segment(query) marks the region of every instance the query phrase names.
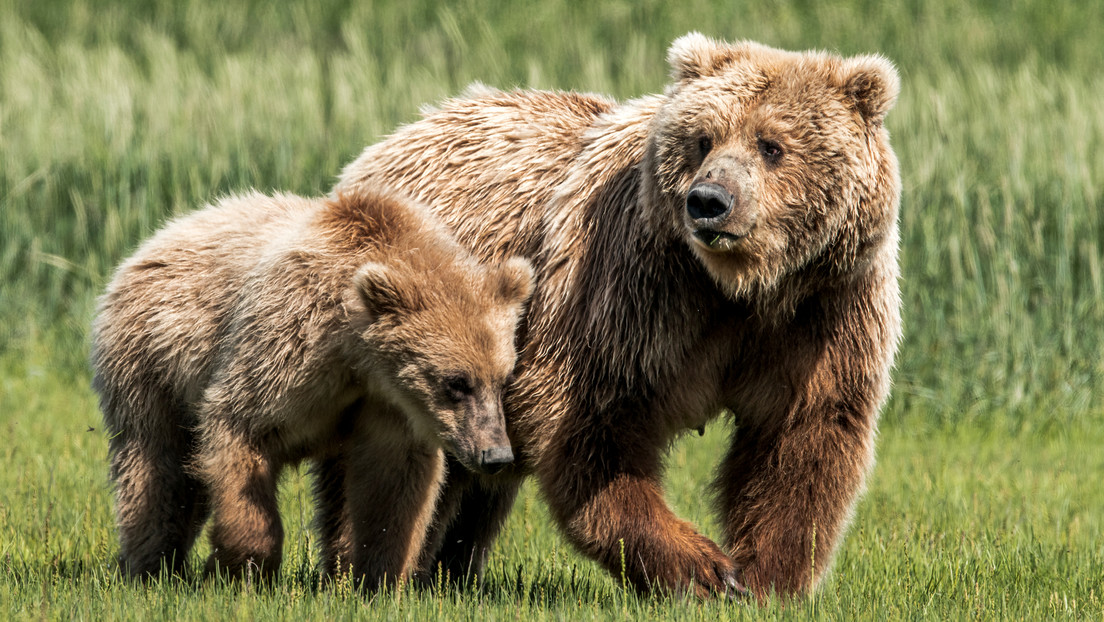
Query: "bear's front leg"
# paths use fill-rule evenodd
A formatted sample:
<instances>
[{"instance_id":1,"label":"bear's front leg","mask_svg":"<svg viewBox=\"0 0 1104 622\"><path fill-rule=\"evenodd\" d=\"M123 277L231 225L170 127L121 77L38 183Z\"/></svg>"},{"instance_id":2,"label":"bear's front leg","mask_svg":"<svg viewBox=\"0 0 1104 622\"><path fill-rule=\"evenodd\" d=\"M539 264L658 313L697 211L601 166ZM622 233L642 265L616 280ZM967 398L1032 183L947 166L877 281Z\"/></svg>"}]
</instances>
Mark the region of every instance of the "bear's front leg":
<instances>
[{"instance_id":1,"label":"bear's front leg","mask_svg":"<svg viewBox=\"0 0 1104 622\"><path fill-rule=\"evenodd\" d=\"M607 568L618 581L622 579L642 591L681 593L691 590L701 598L716 594L737 595L745 591L735 578L736 566L713 541L702 535L689 523L676 517L665 503L660 483L660 435L653 434L646 422L647 417L633 411L620 417L564 418L575 423L588 420L591 425L560 426L546 448L538 467L538 476L555 518L573 544ZM610 425L601 423L607 421L637 421L637 425Z\"/></svg>"},{"instance_id":2,"label":"bear's front leg","mask_svg":"<svg viewBox=\"0 0 1104 622\"><path fill-rule=\"evenodd\" d=\"M350 553L353 576L359 585L371 590L405 581L413 570L433 514L444 471L444 456L441 450L414 440L398 412L365 414L372 419L355 432L355 439L345 445L345 500L353 545Z\"/></svg>"},{"instance_id":3,"label":"bear's front leg","mask_svg":"<svg viewBox=\"0 0 1104 622\"><path fill-rule=\"evenodd\" d=\"M772 337L787 348L776 353L771 363L754 368L746 365L729 386L738 387L729 405L738 422L730 449L718 472L716 483L718 512L725 531L728 550L740 569L742 582L762 599L772 591L784 597L811 591L825 572L840 541L874 459L874 444L879 409L887 394L896 334L894 316L876 314L885 308L859 299L853 306L828 307L817 314L810 313L784 335ZM842 321L859 317L866 320L865 325Z\"/></svg>"},{"instance_id":4,"label":"bear's front leg","mask_svg":"<svg viewBox=\"0 0 1104 622\"><path fill-rule=\"evenodd\" d=\"M782 598L811 591L829 565L873 459L874 429L847 412L795 415L781 430L770 431L741 426L735 433L734 441L717 475L718 502L730 552L741 572L740 578L758 597L765 598L772 590Z\"/></svg>"},{"instance_id":5,"label":"bear's front leg","mask_svg":"<svg viewBox=\"0 0 1104 622\"><path fill-rule=\"evenodd\" d=\"M198 459L199 472L210 492L212 523L210 534L212 552L206 564L206 573L227 572L234 576L269 578L277 572L282 559L283 530L277 507L277 487L280 465L232 426L216 420L204 427Z\"/></svg>"}]
</instances>

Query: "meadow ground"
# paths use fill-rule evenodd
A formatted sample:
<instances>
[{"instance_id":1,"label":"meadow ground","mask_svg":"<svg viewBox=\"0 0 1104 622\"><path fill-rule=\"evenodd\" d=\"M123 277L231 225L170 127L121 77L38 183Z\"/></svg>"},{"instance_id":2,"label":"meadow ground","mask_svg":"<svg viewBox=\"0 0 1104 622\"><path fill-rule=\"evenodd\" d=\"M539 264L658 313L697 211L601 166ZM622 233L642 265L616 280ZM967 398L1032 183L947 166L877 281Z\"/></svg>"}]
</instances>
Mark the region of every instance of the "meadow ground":
<instances>
[{"instance_id":1,"label":"meadow ground","mask_svg":"<svg viewBox=\"0 0 1104 622\"><path fill-rule=\"evenodd\" d=\"M105 2L0 0L0 615L15 618L155 619L272 618L620 619L627 616L667 619L1104 618L1104 355L1104 81L1097 67L1104 54L1104 5L1094 3L828 2L604 2L311 3ZM663 89L666 44L689 29L728 39L750 38L790 49L828 48L844 53L881 52L899 64L903 95L887 122L902 165L902 282L906 326L891 399L882 417L877 464L831 575L814 597L784 607L640 598L565 546L532 486L528 486L496 548L484 583L461 590L407 591L364 598L342 585L319 590L306 477L294 472L281 489L288 536L284 573L271 588L176 581L138 588L118 580L111 562L117 548L106 476L106 441L89 383L86 334L96 298L113 266L165 220L229 192L251 188L321 194L362 147L469 83L597 91L624 98ZM721 421L672 447L666 493L676 510L717 538L705 486L730 429Z\"/></svg>"}]
</instances>

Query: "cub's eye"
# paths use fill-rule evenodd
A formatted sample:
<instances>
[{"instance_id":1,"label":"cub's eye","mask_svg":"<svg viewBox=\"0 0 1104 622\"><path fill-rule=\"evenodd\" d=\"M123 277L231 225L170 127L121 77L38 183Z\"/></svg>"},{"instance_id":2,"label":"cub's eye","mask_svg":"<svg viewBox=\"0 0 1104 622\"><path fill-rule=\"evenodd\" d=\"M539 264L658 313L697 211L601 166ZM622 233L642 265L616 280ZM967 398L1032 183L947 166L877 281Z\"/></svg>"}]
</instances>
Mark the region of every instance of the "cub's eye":
<instances>
[{"instance_id":1,"label":"cub's eye","mask_svg":"<svg viewBox=\"0 0 1104 622\"><path fill-rule=\"evenodd\" d=\"M782 157L783 151L780 145L776 142L761 137L758 138L757 147L760 155L769 163L775 163Z\"/></svg>"},{"instance_id":2,"label":"cub's eye","mask_svg":"<svg viewBox=\"0 0 1104 622\"><path fill-rule=\"evenodd\" d=\"M703 135L698 138L698 146L701 157L705 157L713 148L713 139L707 135Z\"/></svg>"},{"instance_id":3,"label":"cub's eye","mask_svg":"<svg viewBox=\"0 0 1104 622\"><path fill-rule=\"evenodd\" d=\"M473 384L468 376L460 374L446 378L444 382L444 392L445 396L454 402L460 402L472 396L474 392Z\"/></svg>"}]
</instances>

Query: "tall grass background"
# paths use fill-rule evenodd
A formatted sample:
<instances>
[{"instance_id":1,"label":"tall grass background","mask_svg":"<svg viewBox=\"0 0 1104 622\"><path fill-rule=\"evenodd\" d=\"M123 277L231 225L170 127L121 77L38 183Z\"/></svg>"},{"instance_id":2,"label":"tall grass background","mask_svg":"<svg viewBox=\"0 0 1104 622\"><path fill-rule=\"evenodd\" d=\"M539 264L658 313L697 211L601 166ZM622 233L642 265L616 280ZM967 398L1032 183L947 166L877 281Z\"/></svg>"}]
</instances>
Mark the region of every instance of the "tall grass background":
<instances>
[{"instance_id":1,"label":"tall grass background","mask_svg":"<svg viewBox=\"0 0 1104 622\"><path fill-rule=\"evenodd\" d=\"M1031 1L961 3L943 0L890 3L864 1L680 2L334 2L68 1L0 0L0 608L18 617L271 617L500 618L931 617L1090 618L1104 616L1104 457L1104 405L1104 105L1104 4ZM364 598L341 586L318 590L306 480L294 472L282 489L288 536L284 573L274 588L173 582L137 589L116 578L105 440L88 382L88 328L96 299L115 265L169 218L232 192L253 188L321 195L362 148L475 80L494 86L596 91L625 99L664 88L666 47L672 39L693 29L725 39L749 38L780 47L883 54L898 64L903 92L887 123L902 166L901 253L905 335L898 359L893 395L883 414L878 463L829 581L813 598L784 607L638 598L568 548L549 521L539 495L527 488L495 552L485 584L462 590L412 591ZM729 432L720 424L671 448L668 497L677 510L718 538L703 490Z\"/></svg>"}]
</instances>

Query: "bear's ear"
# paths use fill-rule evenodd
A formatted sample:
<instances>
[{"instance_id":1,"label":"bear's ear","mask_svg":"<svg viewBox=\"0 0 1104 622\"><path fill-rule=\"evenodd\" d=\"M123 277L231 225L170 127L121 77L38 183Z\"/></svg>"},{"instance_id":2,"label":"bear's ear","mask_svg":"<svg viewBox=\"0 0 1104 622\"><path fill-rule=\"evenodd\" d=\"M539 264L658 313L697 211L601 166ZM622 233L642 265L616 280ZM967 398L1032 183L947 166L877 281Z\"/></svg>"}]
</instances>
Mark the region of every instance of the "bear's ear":
<instances>
[{"instance_id":1,"label":"bear's ear","mask_svg":"<svg viewBox=\"0 0 1104 622\"><path fill-rule=\"evenodd\" d=\"M731 44L712 39L698 32L691 32L673 41L667 52L667 60L671 68L672 79L677 82L712 75L718 70L733 61L746 56L751 49L757 45L750 42Z\"/></svg>"},{"instance_id":2,"label":"bear's ear","mask_svg":"<svg viewBox=\"0 0 1104 622\"><path fill-rule=\"evenodd\" d=\"M899 93L900 83L898 73L890 61L881 56L869 55L849 59L845 66L844 93L867 122L872 125L879 125L894 104Z\"/></svg>"},{"instance_id":3,"label":"bear's ear","mask_svg":"<svg viewBox=\"0 0 1104 622\"><path fill-rule=\"evenodd\" d=\"M409 306L410 293L404 285L410 279L402 279L394 267L375 262L368 262L360 267L353 278L353 286L360 299L370 314L374 315L393 312L399 309Z\"/></svg>"},{"instance_id":4,"label":"bear's ear","mask_svg":"<svg viewBox=\"0 0 1104 622\"><path fill-rule=\"evenodd\" d=\"M497 268L497 273L493 284L494 290L499 299L509 303L521 304L526 302L532 293L534 277L534 272L530 263L525 259L518 257L514 257L507 260Z\"/></svg>"}]
</instances>

